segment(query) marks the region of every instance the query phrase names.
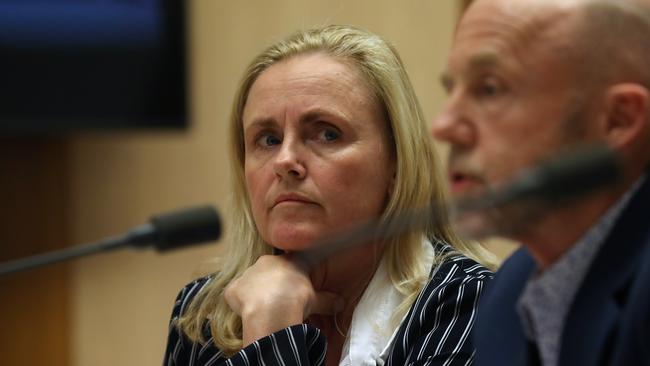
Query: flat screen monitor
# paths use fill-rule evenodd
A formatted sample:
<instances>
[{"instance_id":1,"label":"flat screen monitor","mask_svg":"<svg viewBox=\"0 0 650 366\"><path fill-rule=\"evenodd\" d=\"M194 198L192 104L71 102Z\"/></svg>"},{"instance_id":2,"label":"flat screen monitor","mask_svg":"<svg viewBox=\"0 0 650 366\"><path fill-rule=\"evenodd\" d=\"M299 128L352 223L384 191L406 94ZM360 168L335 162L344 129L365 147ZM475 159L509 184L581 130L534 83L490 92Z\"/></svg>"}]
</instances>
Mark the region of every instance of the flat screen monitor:
<instances>
[{"instance_id":1,"label":"flat screen monitor","mask_svg":"<svg viewBox=\"0 0 650 366\"><path fill-rule=\"evenodd\" d=\"M184 128L187 124L186 37L184 0L0 0L0 133L52 133L85 130L137 128Z\"/></svg>"}]
</instances>

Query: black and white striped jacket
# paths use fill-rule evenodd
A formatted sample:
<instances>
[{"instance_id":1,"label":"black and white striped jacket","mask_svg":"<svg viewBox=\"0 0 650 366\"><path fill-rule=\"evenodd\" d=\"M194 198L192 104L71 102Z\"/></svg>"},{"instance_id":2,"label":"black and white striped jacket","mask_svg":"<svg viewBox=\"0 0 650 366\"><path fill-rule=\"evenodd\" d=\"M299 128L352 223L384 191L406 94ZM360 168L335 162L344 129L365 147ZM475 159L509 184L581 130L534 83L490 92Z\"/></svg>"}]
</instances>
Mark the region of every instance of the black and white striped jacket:
<instances>
[{"instance_id":1,"label":"black and white striped jacket","mask_svg":"<svg viewBox=\"0 0 650 366\"><path fill-rule=\"evenodd\" d=\"M457 255L449 257L432 271L430 279L400 325L392 346L386 365L469 365L473 363L474 347L469 336L475 321L478 301L487 281L493 277L490 271L467 257ZM182 365L206 366L226 365L230 366L245 365L325 365L327 339L317 328L306 324L291 326L254 342L230 358L226 358L213 344L207 321L204 333L207 341L204 345L191 342L173 325L173 320L180 316L194 296L210 281L210 277L204 277L193 282L182 289L175 302L167 347L164 359L163 366Z\"/></svg>"}]
</instances>

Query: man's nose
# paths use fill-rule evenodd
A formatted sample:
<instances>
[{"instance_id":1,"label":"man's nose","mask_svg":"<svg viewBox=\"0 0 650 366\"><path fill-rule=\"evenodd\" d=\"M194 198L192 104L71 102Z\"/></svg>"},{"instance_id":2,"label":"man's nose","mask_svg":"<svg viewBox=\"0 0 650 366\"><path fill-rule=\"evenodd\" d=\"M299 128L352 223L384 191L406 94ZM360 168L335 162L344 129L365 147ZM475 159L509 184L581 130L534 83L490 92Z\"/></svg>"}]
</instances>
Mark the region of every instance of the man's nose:
<instances>
[{"instance_id":1,"label":"man's nose","mask_svg":"<svg viewBox=\"0 0 650 366\"><path fill-rule=\"evenodd\" d=\"M457 97L452 97L446 103L443 109L437 117L433 120L431 128L431 134L435 139L455 145L461 145L466 146L471 145L475 142L476 136L476 128L470 115L470 113Z\"/></svg>"}]
</instances>

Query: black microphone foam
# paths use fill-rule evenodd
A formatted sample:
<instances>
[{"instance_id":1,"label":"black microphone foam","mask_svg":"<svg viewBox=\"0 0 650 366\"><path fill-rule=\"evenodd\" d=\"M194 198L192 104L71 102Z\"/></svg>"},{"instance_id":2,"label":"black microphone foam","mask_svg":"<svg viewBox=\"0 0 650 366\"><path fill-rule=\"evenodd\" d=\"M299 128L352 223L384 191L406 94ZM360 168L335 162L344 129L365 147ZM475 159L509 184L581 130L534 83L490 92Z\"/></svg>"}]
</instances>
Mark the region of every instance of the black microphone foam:
<instances>
[{"instance_id":1,"label":"black microphone foam","mask_svg":"<svg viewBox=\"0 0 650 366\"><path fill-rule=\"evenodd\" d=\"M452 202L451 207L453 220L463 215L501 207L510 204L532 199L552 204L573 199L578 199L599 188L607 187L617 182L622 176L621 164L615 152L605 146L599 145L578 147L562 153L543 163L520 172L503 186L490 192L484 192L476 196L471 196ZM336 252L365 243L369 240L379 238L388 239L415 229L419 229L431 224L431 220L435 221L444 218L445 207L438 202L432 202L430 206L415 209L397 215L390 226L378 219L374 219L319 241L310 249L295 254L295 259L307 269L311 269Z\"/></svg>"},{"instance_id":2,"label":"black microphone foam","mask_svg":"<svg viewBox=\"0 0 650 366\"><path fill-rule=\"evenodd\" d=\"M577 198L596 189L610 185L621 178L621 165L615 152L605 146L599 145L595 146L582 146L557 156L535 167L522 171L505 189L503 199L512 201L528 198L535 198L556 201Z\"/></svg>"},{"instance_id":3,"label":"black microphone foam","mask_svg":"<svg viewBox=\"0 0 650 366\"><path fill-rule=\"evenodd\" d=\"M202 206L194 208L157 215L151 218L150 222L155 232L155 238L152 243L158 251L164 251L191 244L213 241L219 239L221 232L221 227L218 213L214 207L210 206Z\"/></svg>"},{"instance_id":4,"label":"black microphone foam","mask_svg":"<svg viewBox=\"0 0 650 366\"><path fill-rule=\"evenodd\" d=\"M217 240L221 233L221 228L218 214L215 208L211 206L203 206L154 216L148 224L141 225L136 227L125 234L104 239L97 242L67 248L60 250L29 257L23 258L0 264L0 276L28 269L42 266L97 253L104 252L126 247L145 248L153 246L160 251L164 251L200 243Z\"/></svg>"}]
</instances>

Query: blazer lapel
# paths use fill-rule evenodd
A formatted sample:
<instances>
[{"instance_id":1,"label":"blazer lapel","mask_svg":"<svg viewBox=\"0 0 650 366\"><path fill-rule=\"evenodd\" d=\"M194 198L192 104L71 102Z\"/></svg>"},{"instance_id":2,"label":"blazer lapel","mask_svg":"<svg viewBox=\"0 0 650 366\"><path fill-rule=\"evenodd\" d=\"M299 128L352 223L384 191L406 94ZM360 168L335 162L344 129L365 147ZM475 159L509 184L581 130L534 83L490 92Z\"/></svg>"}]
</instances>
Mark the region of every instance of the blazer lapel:
<instances>
[{"instance_id":1,"label":"blazer lapel","mask_svg":"<svg viewBox=\"0 0 650 366\"><path fill-rule=\"evenodd\" d=\"M536 352L534 347L526 340L516 308L519 296L529 277L536 267L534 262L525 248L521 248L514 253L504 264L497 273L495 278L488 286L481 300L475 330L476 364L481 366L526 365L535 365Z\"/></svg>"},{"instance_id":2,"label":"blazer lapel","mask_svg":"<svg viewBox=\"0 0 650 366\"><path fill-rule=\"evenodd\" d=\"M615 335L622 306L638 265L638 259L642 249L645 234L648 229L647 224L643 222L641 213L647 209L645 205L650 200L650 180L646 180L621 214L592 265L579 290L565 322L559 365L592 365L605 364L615 347L607 339Z\"/></svg>"}]
</instances>

